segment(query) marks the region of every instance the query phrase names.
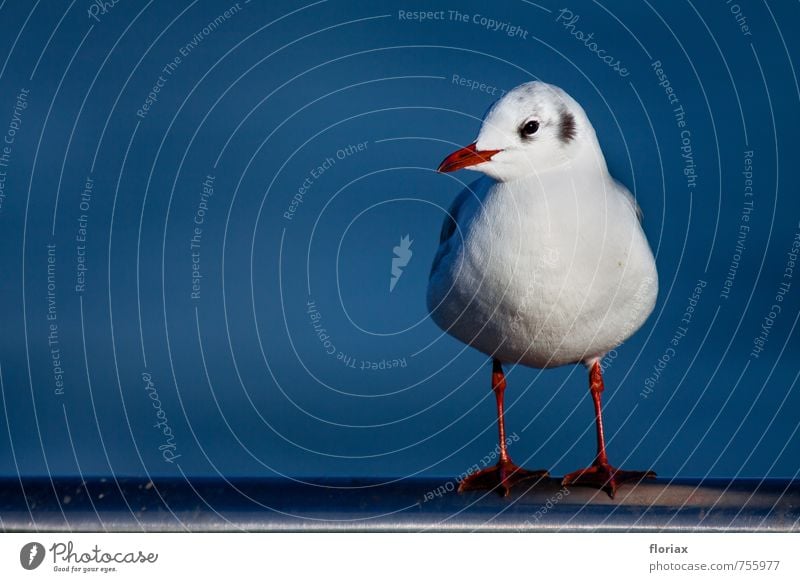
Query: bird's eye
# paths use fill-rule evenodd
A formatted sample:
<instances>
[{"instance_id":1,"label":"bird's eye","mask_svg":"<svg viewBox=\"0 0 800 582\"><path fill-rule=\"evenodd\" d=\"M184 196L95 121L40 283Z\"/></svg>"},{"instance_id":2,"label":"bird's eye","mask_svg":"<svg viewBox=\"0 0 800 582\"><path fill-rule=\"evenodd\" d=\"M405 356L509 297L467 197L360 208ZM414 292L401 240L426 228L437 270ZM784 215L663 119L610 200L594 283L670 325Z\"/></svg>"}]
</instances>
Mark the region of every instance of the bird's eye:
<instances>
[{"instance_id":1,"label":"bird's eye","mask_svg":"<svg viewBox=\"0 0 800 582\"><path fill-rule=\"evenodd\" d=\"M527 137L531 136L537 132L539 128L539 122L535 120L531 120L527 122L520 128L520 132L523 137Z\"/></svg>"}]
</instances>

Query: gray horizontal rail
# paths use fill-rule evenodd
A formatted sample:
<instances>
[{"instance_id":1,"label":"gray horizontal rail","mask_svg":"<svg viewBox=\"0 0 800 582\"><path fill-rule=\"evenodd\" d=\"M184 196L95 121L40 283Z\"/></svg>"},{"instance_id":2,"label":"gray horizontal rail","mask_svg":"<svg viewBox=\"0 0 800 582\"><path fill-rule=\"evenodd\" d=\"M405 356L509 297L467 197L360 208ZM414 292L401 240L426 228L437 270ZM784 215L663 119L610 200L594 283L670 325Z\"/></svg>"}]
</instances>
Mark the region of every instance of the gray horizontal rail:
<instances>
[{"instance_id":1,"label":"gray horizontal rail","mask_svg":"<svg viewBox=\"0 0 800 582\"><path fill-rule=\"evenodd\" d=\"M151 481L133 478L61 479L0 479L0 528L4 531L151 531L637 531L800 531L800 482L769 480L657 480L621 488L614 500L595 490L582 488L562 489L556 480L545 480L525 488L520 486L505 498L489 492L456 493L454 481L429 479L379 480L324 479L306 483L273 479L158 479Z\"/></svg>"}]
</instances>

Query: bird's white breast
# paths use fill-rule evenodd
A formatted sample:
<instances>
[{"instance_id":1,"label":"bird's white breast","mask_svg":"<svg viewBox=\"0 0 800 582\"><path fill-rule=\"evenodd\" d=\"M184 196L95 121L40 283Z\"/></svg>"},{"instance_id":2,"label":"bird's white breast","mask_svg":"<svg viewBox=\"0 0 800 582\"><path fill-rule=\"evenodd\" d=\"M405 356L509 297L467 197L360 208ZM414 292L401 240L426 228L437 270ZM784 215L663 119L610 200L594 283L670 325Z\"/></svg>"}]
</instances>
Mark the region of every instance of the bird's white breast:
<instances>
[{"instance_id":1,"label":"bird's white breast","mask_svg":"<svg viewBox=\"0 0 800 582\"><path fill-rule=\"evenodd\" d=\"M565 180L563 175L551 173L507 183L495 183L484 179L457 212L457 230L441 247L430 276L428 303L433 319L440 327L462 341L504 362L516 362L536 367L549 367L580 362L599 356L623 342L639 328L653 309L657 292L657 275L653 257L629 198L605 172L581 172L582 178Z\"/></svg>"}]
</instances>

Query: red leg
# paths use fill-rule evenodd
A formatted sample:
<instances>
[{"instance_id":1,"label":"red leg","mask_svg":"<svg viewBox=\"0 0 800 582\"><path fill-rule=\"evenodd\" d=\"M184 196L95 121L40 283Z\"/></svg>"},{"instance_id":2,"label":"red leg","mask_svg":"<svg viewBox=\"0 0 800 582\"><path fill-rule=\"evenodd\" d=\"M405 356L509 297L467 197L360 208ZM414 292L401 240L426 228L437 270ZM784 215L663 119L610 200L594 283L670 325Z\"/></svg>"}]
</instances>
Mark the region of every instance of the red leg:
<instances>
[{"instance_id":1,"label":"red leg","mask_svg":"<svg viewBox=\"0 0 800 582\"><path fill-rule=\"evenodd\" d=\"M522 481L545 478L549 476L548 471L544 470L531 471L521 468L513 463L508 455L504 419L504 392L507 385L500 360L493 360L492 387L496 397L499 439L499 448L498 463L494 466L469 475L459 486L459 492L478 489L496 489L504 496L508 495L511 487Z\"/></svg>"},{"instance_id":2,"label":"red leg","mask_svg":"<svg viewBox=\"0 0 800 582\"><path fill-rule=\"evenodd\" d=\"M605 490L613 500L617 489L622 483L638 482L645 478L653 478L657 475L652 471L624 471L611 466L608 462L606 451L602 417L601 397L604 387L601 367L598 360L590 367L590 390L594 404L597 440L597 452L595 460L590 467L576 471L565 476L561 485L580 485L594 487Z\"/></svg>"}]
</instances>

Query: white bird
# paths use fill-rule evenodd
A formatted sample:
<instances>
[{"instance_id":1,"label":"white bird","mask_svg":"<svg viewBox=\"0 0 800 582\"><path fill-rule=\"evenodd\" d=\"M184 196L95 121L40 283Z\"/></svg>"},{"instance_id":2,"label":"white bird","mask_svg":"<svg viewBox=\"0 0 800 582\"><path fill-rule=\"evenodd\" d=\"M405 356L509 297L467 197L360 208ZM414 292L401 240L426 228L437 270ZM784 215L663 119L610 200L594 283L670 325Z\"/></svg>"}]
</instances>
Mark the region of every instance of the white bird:
<instances>
[{"instance_id":1,"label":"white bird","mask_svg":"<svg viewBox=\"0 0 800 582\"><path fill-rule=\"evenodd\" d=\"M434 321L447 333L493 358L492 388L496 396L500 446L499 464L469 476L459 490L498 488L504 495L520 480L546 478L548 471L529 471L516 466L508 456L503 413L503 396L506 384L502 364L519 364L540 368L582 363L589 369L590 391L594 403L598 450L592 466L566 475L562 484L596 486L613 497L619 484L656 476L653 472L622 471L610 465L606 453L601 412L602 375L601 358L636 332L653 310L659 286L655 260L641 226L641 212L630 192L610 175L594 130L583 108L561 88L538 81L518 86L494 104L484 119L476 142L447 156L437 170L448 173L465 167L486 175L459 193L446 216L430 276L426 303Z\"/></svg>"}]
</instances>

